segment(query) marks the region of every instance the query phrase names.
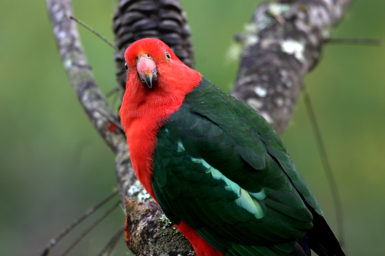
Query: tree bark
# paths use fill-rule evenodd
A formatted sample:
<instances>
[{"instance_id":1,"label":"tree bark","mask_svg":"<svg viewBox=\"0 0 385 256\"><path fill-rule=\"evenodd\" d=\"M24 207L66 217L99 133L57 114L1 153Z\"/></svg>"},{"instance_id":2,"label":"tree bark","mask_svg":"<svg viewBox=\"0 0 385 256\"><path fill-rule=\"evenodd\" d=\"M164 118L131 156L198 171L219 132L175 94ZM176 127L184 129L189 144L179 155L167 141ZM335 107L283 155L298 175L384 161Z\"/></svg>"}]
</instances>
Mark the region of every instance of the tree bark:
<instances>
[{"instance_id":1,"label":"tree bark","mask_svg":"<svg viewBox=\"0 0 385 256\"><path fill-rule=\"evenodd\" d=\"M295 1L280 1L262 4L256 10L245 32L235 37L243 42L244 46L238 74L232 95L247 103L263 116L279 134L283 132L290 119L300 93L304 77L319 61L324 43L329 37L332 29L343 16L351 0L299 0Z\"/></svg>"},{"instance_id":2,"label":"tree bark","mask_svg":"<svg viewBox=\"0 0 385 256\"><path fill-rule=\"evenodd\" d=\"M250 105L263 116L280 134L289 121L300 92L304 75L318 64L324 43L329 37L332 27L338 23L352 0L284 0L262 4L257 8L246 31L235 38L244 44L238 73L233 92L234 96ZM117 180L122 200L126 206L128 226L130 231L130 246L136 255L194 255L191 246L162 213L158 206L143 189L135 177L131 164L124 134L117 124L120 120L107 103L95 81L82 47L76 26L70 18L73 14L70 0L46 0L54 34L63 65L80 102L95 128L116 155L115 162ZM186 22L185 16L180 23L182 28L179 32L183 39L180 43L184 47L179 48L180 54L184 54L188 64L192 66L193 60L188 27L184 26ZM141 8L147 8L144 0L119 0L120 6L136 3L139 7L125 9L115 15L115 21ZM180 11L169 13L177 18L184 11L177 0L163 0L171 5L179 4ZM130 40L123 40L126 35L124 29L117 33L116 43ZM123 60L119 57L116 64L120 68ZM164 35L164 27L154 29ZM125 76L118 72L120 81ZM117 48L125 48L124 43ZM163 12L156 12L161 16Z\"/></svg>"}]
</instances>

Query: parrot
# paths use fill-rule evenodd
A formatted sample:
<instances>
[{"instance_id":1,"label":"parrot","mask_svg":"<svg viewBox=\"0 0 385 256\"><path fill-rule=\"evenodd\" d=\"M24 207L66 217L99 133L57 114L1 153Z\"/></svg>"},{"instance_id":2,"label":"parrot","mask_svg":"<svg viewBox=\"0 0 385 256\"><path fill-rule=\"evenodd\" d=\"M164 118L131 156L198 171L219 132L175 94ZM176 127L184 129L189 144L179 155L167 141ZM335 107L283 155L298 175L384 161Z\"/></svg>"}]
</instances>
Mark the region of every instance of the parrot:
<instances>
[{"instance_id":1,"label":"parrot","mask_svg":"<svg viewBox=\"0 0 385 256\"><path fill-rule=\"evenodd\" d=\"M153 38L145 38L136 41L129 45L124 54L127 71L126 87L119 113L129 149L132 166L137 177L145 189L159 205L163 212L189 241L198 256L244 256L311 255L311 250L320 256L333 255L340 256L344 253L337 239L325 220L319 204L295 166L279 137L270 125L252 108L216 87L200 73L184 64L163 41Z\"/></svg>"}]
</instances>

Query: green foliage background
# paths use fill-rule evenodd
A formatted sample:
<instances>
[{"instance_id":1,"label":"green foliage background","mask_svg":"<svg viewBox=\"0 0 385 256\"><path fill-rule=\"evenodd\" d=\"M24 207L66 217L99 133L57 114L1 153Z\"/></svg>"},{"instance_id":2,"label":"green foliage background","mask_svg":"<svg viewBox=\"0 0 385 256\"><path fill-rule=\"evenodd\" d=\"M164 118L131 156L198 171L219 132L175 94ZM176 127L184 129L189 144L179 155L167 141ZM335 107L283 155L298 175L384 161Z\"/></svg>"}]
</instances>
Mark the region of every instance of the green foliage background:
<instances>
[{"instance_id":1,"label":"green foliage background","mask_svg":"<svg viewBox=\"0 0 385 256\"><path fill-rule=\"evenodd\" d=\"M74 95L60 62L45 7L45 1L24 1L2 0L0 6L0 201L0 255L37 255L39 250L61 229L86 209L110 192L116 185L114 173L113 155L92 127ZM345 215L346 251L351 255L385 255L385 185L385 47L338 45L326 45L320 65L305 79L309 89L342 196ZM237 63L229 61L226 56L234 34L241 31L259 1L203 0L183 1L192 30L197 69L228 92L236 74ZM336 226L334 211L329 187L323 171L308 118L301 99L283 139L296 163L318 198L332 227ZM357 0L333 35L337 37L364 37L385 39L385 0ZM107 45L86 31L80 29L86 52L98 82L105 93L115 87L113 52ZM112 40L111 20L115 1L72 0L76 16L91 25L98 31ZM119 210L100 226L74 251L72 255L95 255L123 223L123 211ZM117 255L126 255L123 241L119 246Z\"/></svg>"}]
</instances>

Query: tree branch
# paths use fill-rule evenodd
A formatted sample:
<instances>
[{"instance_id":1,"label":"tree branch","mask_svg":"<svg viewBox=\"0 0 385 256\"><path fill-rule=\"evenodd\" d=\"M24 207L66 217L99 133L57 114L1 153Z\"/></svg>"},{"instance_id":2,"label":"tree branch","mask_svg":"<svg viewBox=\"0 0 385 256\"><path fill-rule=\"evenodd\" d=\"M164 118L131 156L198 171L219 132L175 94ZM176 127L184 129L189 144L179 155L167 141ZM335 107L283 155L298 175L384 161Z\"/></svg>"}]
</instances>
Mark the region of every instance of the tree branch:
<instances>
[{"instance_id":1,"label":"tree branch","mask_svg":"<svg viewBox=\"0 0 385 256\"><path fill-rule=\"evenodd\" d=\"M68 0L61 1L57 0L47 0L47 4L55 38L61 57L64 68L82 106L96 129L112 150L116 153L120 143L125 142L124 134L118 129L109 129L110 125L118 119L109 106L106 101L95 81L83 50L75 23L69 18L73 16L70 1Z\"/></svg>"},{"instance_id":2,"label":"tree branch","mask_svg":"<svg viewBox=\"0 0 385 256\"><path fill-rule=\"evenodd\" d=\"M118 117L114 114L104 97L95 81L85 55L75 23L70 17L74 16L71 5L70 0L47 0L46 2L56 42L62 61L64 68L76 94L82 106L96 129L113 152L116 152L116 174L118 181L122 204L124 205L124 198L127 194L127 182L133 182L135 179L130 162L124 133L113 124L119 121Z\"/></svg>"},{"instance_id":3,"label":"tree branch","mask_svg":"<svg viewBox=\"0 0 385 256\"><path fill-rule=\"evenodd\" d=\"M263 116L275 128L278 133L282 133L289 121L301 90L304 77L319 61L324 43L329 38L332 28L341 19L351 0L336 0L332 1L322 0L310 0L280 1L265 3L258 7L244 33L236 37L242 41L244 45L240 67L233 92L234 96L248 104Z\"/></svg>"},{"instance_id":4,"label":"tree branch","mask_svg":"<svg viewBox=\"0 0 385 256\"><path fill-rule=\"evenodd\" d=\"M123 204L125 204L125 196L132 196L136 201L130 200L130 207L127 208L127 215L133 217L129 228L134 234L131 241L134 246L139 251L133 251L138 255L150 255L146 252L164 252L171 249L175 255L186 255L193 253L191 246L187 241L172 225L167 218L164 217L159 207L144 190L138 182L132 169L125 137L121 130L115 125L120 121L110 108L96 83L86 58L81 44L79 35L74 21L69 18L73 16L70 0L47 0L47 6L53 29L53 31L64 68L82 106L96 129L108 145L116 154L115 164L118 183ZM149 238L148 234L156 238L150 243L145 238ZM143 225L143 222L151 222L153 225ZM183 33L186 35L186 28Z\"/></svg>"},{"instance_id":5,"label":"tree branch","mask_svg":"<svg viewBox=\"0 0 385 256\"><path fill-rule=\"evenodd\" d=\"M283 1L262 4L256 10L246 32L238 37L244 44L240 67L233 94L250 105L264 116L275 128L278 132L282 132L289 120L299 94L304 75L314 67L320 58L323 43L329 36L331 27L339 21L351 0L309 0ZM69 17L73 16L70 0L47 0L47 5L56 41L63 65L80 102L96 129L116 155L115 164L119 189L124 203L126 195L135 200L127 200L128 226L131 234L130 241L131 247L136 255L150 255L154 253L165 255L194 255L190 245L162 214L157 204L152 201L136 179L130 161L124 134L116 125L119 120L106 101L95 81L85 56L75 24ZM117 46L120 50L116 55L118 81L124 84L125 74L122 70L122 50L129 43L142 37L157 35L167 43L172 45L180 58L191 66L193 62L189 30L182 8L177 0L160 0L151 2L140 0L120 0L118 9L114 18L114 29ZM152 25L149 14L158 22L156 27ZM149 243L148 238L153 238Z\"/></svg>"}]
</instances>

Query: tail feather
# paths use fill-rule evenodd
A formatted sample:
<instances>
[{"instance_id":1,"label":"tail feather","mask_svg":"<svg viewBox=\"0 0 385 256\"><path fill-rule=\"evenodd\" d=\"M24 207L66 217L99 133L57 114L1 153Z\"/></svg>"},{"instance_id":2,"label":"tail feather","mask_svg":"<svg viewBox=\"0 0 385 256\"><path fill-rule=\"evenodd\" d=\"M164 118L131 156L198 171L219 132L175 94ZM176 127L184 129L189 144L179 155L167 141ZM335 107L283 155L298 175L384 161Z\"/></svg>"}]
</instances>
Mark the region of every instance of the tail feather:
<instances>
[{"instance_id":1,"label":"tail feather","mask_svg":"<svg viewBox=\"0 0 385 256\"><path fill-rule=\"evenodd\" d=\"M295 244L293 252L292 251L291 256L311 256L311 250L310 248L309 237L307 233L303 238L297 240Z\"/></svg>"},{"instance_id":2,"label":"tail feather","mask_svg":"<svg viewBox=\"0 0 385 256\"><path fill-rule=\"evenodd\" d=\"M343 251L339 242L328 225L323 217L313 211L313 228L308 233L310 248L320 256L345 256L345 253Z\"/></svg>"},{"instance_id":3,"label":"tail feather","mask_svg":"<svg viewBox=\"0 0 385 256\"><path fill-rule=\"evenodd\" d=\"M294 246L294 250L291 252L290 256L309 256L311 255L309 246L298 242L296 242Z\"/></svg>"}]
</instances>

